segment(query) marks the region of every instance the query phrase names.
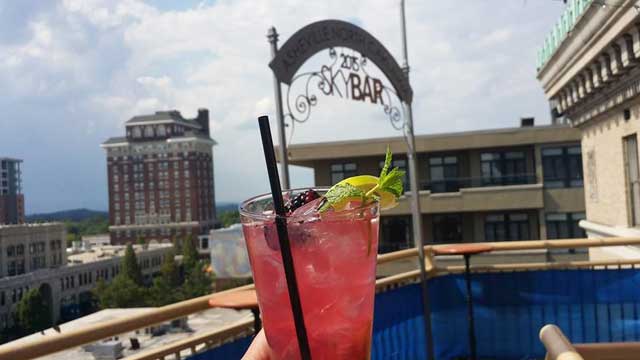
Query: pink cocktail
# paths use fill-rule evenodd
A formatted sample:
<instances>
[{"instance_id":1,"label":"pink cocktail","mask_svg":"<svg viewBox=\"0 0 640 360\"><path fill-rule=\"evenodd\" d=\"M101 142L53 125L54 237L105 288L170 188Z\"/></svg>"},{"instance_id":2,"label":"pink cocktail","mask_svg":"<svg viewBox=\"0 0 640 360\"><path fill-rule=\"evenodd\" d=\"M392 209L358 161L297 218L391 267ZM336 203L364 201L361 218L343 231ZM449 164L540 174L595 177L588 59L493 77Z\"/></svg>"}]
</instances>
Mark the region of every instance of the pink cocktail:
<instances>
[{"instance_id":1,"label":"pink cocktail","mask_svg":"<svg viewBox=\"0 0 640 360\"><path fill-rule=\"evenodd\" d=\"M317 200L294 212L287 220L287 225L302 307L313 360L362 360L370 358L378 233L379 210L377 203L338 212L329 211L321 214L316 211ZM264 195L249 200L241 206L242 221L266 336L277 359L288 360L300 357L273 213L269 210L271 203L271 195Z\"/></svg>"}]
</instances>

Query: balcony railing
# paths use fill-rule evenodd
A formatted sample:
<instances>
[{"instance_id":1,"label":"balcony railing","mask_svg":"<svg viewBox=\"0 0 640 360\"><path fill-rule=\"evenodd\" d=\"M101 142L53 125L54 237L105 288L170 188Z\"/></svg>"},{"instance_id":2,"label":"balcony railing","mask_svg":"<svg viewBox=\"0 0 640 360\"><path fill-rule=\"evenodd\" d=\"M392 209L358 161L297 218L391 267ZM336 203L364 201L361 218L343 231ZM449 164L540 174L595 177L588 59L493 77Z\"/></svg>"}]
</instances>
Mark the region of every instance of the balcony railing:
<instances>
[{"instance_id":1,"label":"balcony railing","mask_svg":"<svg viewBox=\"0 0 640 360\"><path fill-rule=\"evenodd\" d=\"M580 17L591 4L595 0L568 0L566 3L566 8L558 21L553 27L549 35L545 38L544 43L537 53L537 69L540 70L553 55L563 41L568 35L574 27Z\"/></svg>"},{"instance_id":2,"label":"balcony railing","mask_svg":"<svg viewBox=\"0 0 640 360\"><path fill-rule=\"evenodd\" d=\"M522 359L544 357L545 350L537 338L537 331L548 322L558 324L573 341L584 342L637 341L640 336L640 288L636 285L640 280L640 274L635 267L640 264L640 258L623 260L548 262L472 266L472 292L476 306L476 332L478 336L478 354L480 358ZM425 336L422 325L423 321L418 269L377 280L372 351L372 359L408 359L425 358ZM425 246L425 269L427 273L435 355L437 359L450 359L467 356L465 295L462 265L438 266L433 257L436 246ZM118 319L64 333L48 334L35 342L0 345L0 359L31 359L129 332L208 309L208 299L221 295L219 293L164 306L137 316ZM163 359L168 356L187 356L191 359L236 359L245 351L251 339L252 320L247 320L214 332L197 334L187 339L128 357L137 360ZM603 246L640 245L640 238L609 238L605 239L577 239L489 243L494 252L543 249L589 248ZM419 250L413 248L378 256L378 264L415 258ZM252 288L248 285L228 291Z\"/></svg>"},{"instance_id":3,"label":"balcony railing","mask_svg":"<svg viewBox=\"0 0 640 360\"><path fill-rule=\"evenodd\" d=\"M421 186L422 190L428 190L432 193L456 192L463 188L471 188L495 186L523 185L528 184L533 184L537 182L537 176L533 173L524 173L522 174L517 174L489 177L463 177L423 182Z\"/></svg>"}]
</instances>

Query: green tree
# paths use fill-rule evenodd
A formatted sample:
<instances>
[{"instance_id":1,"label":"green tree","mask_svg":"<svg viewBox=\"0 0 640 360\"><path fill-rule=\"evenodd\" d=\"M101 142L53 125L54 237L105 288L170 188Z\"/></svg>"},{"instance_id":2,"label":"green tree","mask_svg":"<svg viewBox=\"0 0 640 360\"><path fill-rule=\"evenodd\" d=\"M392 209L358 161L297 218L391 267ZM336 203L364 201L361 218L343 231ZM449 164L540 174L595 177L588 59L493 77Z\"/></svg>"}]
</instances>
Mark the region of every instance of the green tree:
<instances>
[{"instance_id":1,"label":"green tree","mask_svg":"<svg viewBox=\"0 0 640 360\"><path fill-rule=\"evenodd\" d=\"M137 245L141 245L142 246L146 244L146 240L141 236L138 236L136 240L137 244Z\"/></svg>"},{"instance_id":2,"label":"green tree","mask_svg":"<svg viewBox=\"0 0 640 360\"><path fill-rule=\"evenodd\" d=\"M29 334L46 329L52 325L51 310L38 288L33 288L28 291L17 304L16 311L16 319L19 326L25 334Z\"/></svg>"},{"instance_id":3,"label":"green tree","mask_svg":"<svg viewBox=\"0 0 640 360\"><path fill-rule=\"evenodd\" d=\"M100 308L120 308L139 307L146 306L146 289L138 285L131 279L121 272L113 279L111 283L107 284L101 279L94 289L94 293L97 297Z\"/></svg>"},{"instance_id":4,"label":"green tree","mask_svg":"<svg viewBox=\"0 0 640 360\"><path fill-rule=\"evenodd\" d=\"M240 218L239 211L235 210L233 210L223 211L219 218L223 226L224 227L228 227L234 224L239 223L240 223Z\"/></svg>"},{"instance_id":5,"label":"green tree","mask_svg":"<svg viewBox=\"0 0 640 360\"><path fill-rule=\"evenodd\" d=\"M169 251L165 256L160 270L161 276L167 283L170 287L177 287L181 285L179 270L176 264L174 251Z\"/></svg>"},{"instance_id":6,"label":"green tree","mask_svg":"<svg viewBox=\"0 0 640 360\"><path fill-rule=\"evenodd\" d=\"M206 266L205 262L197 261L195 265L190 272L185 272L185 279L182 288L182 294L184 299L188 299L209 294L210 292L211 294L213 277L208 274L205 270Z\"/></svg>"},{"instance_id":7,"label":"green tree","mask_svg":"<svg viewBox=\"0 0 640 360\"><path fill-rule=\"evenodd\" d=\"M66 247L68 248L72 247L74 241L79 240L79 238L77 234L72 233L68 232L67 234L66 243Z\"/></svg>"},{"instance_id":8,"label":"green tree","mask_svg":"<svg viewBox=\"0 0 640 360\"><path fill-rule=\"evenodd\" d=\"M143 279L141 270L138 264L136 255L131 244L132 243L128 243L125 252L125 254L121 263L121 269L120 274L121 274L129 279L139 286L143 286Z\"/></svg>"},{"instance_id":9,"label":"green tree","mask_svg":"<svg viewBox=\"0 0 640 360\"><path fill-rule=\"evenodd\" d=\"M148 300L146 301L147 305L152 306L162 306L170 304L179 301L181 298L181 292L179 288L174 288L169 285L165 278L159 276L154 278L152 287L148 291Z\"/></svg>"},{"instance_id":10,"label":"green tree","mask_svg":"<svg viewBox=\"0 0 640 360\"><path fill-rule=\"evenodd\" d=\"M148 304L155 306L162 306L182 300L181 281L179 270L174 258L174 252L172 251L165 255L160 271L160 276L154 278L153 284L149 291L149 297Z\"/></svg>"},{"instance_id":11,"label":"green tree","mask_svg":"<svg viewBox=\"0 0 640 360\"><path fill-rule=\"evenodd\" d=\"M198 253L194 242L191 237L186 237L183 242L182 246L183 250L182 254L183 254L182 262L184 271L186 277L195 270L198 264Z\"/></svg>"},{"instance_id":12,"label":"green tree","mask_svg":"<svg viewBox=\"0 0 640 360\"><path fill-rule=\"evenodd\" d=\"M178 255L182 255L182 248L181 241L174 235L172 238L172 242L174 249L175 253Z\"/></svg>"}]
</instances>

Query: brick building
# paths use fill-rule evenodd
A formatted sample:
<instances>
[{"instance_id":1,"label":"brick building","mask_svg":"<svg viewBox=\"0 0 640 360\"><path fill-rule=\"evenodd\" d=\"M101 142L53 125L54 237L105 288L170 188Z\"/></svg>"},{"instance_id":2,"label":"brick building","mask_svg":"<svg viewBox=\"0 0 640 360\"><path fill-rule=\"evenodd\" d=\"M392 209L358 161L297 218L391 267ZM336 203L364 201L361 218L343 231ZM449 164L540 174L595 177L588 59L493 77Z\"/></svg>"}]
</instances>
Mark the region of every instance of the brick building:
<instances>
[{"instance_id":1,"label":"brick building","mask_svg":"<svg viewBox=\"0 0 640 360\"><path fill-rule=\"evenodd\" d=\"M101 145L106 151L107 161L110 227L111 244L120 244L142 238L148 241L168 242L174 238L195 237L207 234L216 223L212 148L216 141L210 138L208 109L200 109L196 118L186 119L177 111L160 111L150 115L135 116L125 123L126 136L110 138Z\"/></svg>"},{"instance_id":2,"label":"brick building","mask_svg":"<svg viewBox=\"0 0 640 360\"><path fill-rule=\"evenodd\" d=\"M18 224L24 222L24 195L22 194L21 179L21 172L20 165L22 160L4 157L0 157L0 224Z\"/></svg>"}]
</instances>

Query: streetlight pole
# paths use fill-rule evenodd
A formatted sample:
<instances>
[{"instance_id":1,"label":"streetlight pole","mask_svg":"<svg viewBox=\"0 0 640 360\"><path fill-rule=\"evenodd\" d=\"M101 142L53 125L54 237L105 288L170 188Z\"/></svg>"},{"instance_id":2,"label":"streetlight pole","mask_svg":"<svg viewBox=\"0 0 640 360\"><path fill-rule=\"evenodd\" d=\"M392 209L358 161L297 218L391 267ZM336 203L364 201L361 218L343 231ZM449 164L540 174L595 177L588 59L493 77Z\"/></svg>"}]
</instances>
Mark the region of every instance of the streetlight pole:
<instances>
[{"instance_id":1,"label":"streetlight pole","mask_svg":"<svg viewBox=\"0 0 640 360\"><path fill-rule=\"evenodd\" d=\"M275 99L279 148L278 154L279 153L281 169L280 170L280 181L283 189L290 189L288 161L288 155L286 142L285 127L283 111L281 87L280 82L274 72L273 76L274 80ZM278 34L274 26L268 29L267 37L271 47L271 53L272 59L276 57L278 50Z\"/></svg>"},{"instance_id":2,"label":"streetlight pole","mask_svg":"<svg viewBox=\"0 0 640 360\"><path fill-rule=\"evenodd\" d=\"M419 266L422 292L423 308L423 313L426 342L426 352L428 360L434 360L434 355L431 322L431 316L426 273L425 266L424 243L422 221L422 217L420 207L418 175L417 159L415 149L415 142L411 103L404 103L405 107L406 120L406 131L405 136L408 146L407 157L409 168L409 172L411 192L411 203L413 230L414 243L418 251ZM409 83L409 68L406 30L405 11L405 1L401 0L400 4L401 10L402 41L403 57L403 61L402 68Z\"/></svg>"}]
</instances>

